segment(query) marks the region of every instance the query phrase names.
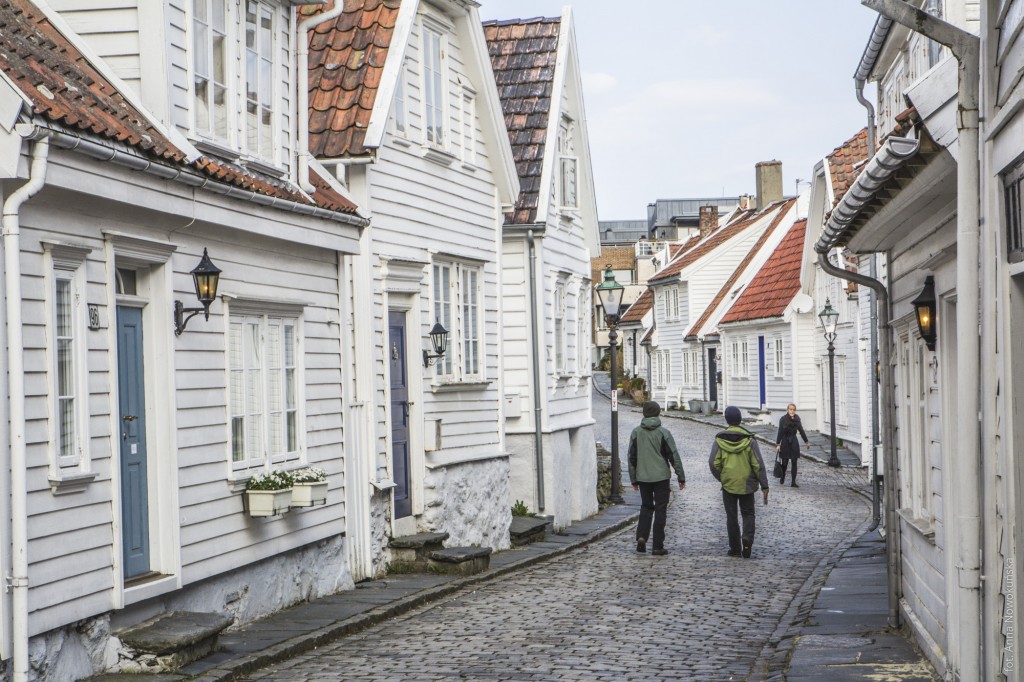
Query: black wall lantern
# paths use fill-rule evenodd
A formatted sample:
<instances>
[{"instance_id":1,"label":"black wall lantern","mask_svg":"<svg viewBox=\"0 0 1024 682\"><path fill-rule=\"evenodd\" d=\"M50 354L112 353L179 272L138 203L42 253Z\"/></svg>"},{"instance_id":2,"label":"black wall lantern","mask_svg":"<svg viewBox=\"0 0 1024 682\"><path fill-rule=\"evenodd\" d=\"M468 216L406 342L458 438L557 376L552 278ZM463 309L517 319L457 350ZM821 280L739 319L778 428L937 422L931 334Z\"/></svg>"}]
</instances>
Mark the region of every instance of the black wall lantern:
<instances>
[{"instance_id":1,"label":"black wall lantern","mask_svg":"<svg viewBox=\"0 0 1024 682\"><path fill-rule=\"evenodd\" d=\"M935 323L936 303L933 276L927 276L922 291L912 302L915 312L920 335L925 342L929 351L935 351L936 331Z\"/></svg>"},{"instance_id":2,"label":"black wall lantern","mask_svg":"<svg viewBox=\"0 0 1024 682\"><path fill-rule=\"evenodd\" d=\"M437 321L429 333L429 335L434 352L433 354L426 350L423 351L424 366L429 367L438 359L444 356L447 348L449 332Z\"/></svg>"},{"instance_id":3,"label":"black wall lantern","mask_svg":"<svg viewBox=\"0 0 1024 682\"><path fill-rule=\"evenodd\" d=\"M174 313L175 335L181 335L190 319L201 312L205 314L205 319L209 320L209 309L211 304L216 298L221 270L215 266L209 258L206 247L199 263L191 272L193 277L196 296L202 306L194 308L185 308L183 303L179 300L174 301Z\"/></svg>"}]
</instances>

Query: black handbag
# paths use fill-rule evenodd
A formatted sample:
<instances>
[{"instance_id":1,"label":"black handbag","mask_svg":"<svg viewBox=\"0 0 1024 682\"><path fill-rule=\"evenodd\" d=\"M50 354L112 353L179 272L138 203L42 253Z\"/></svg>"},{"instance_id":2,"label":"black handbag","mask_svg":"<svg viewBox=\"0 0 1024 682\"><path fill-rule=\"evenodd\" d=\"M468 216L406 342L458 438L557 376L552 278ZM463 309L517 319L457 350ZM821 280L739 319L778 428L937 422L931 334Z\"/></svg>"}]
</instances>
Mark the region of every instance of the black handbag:
<instances>
[{"instance_id":1,"label":"black handbag","mask_svg":"<svg viewBox=\"0 0 1024 682\"><path fill-rule=\"evenodd\" d=\"M782 478L784 474L783 464L778 453L777 453L775 462L774 466L773 475L776 478Z\"/></svg>"}]
</instances>

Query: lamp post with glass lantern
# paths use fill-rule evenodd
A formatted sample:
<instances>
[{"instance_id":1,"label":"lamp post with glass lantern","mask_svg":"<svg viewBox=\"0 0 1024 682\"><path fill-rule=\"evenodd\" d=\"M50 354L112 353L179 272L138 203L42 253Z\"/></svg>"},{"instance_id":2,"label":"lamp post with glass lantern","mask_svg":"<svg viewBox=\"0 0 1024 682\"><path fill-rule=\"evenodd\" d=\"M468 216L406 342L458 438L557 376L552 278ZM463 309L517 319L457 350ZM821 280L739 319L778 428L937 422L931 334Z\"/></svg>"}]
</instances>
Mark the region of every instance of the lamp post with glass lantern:
<instances>
[{"instance_id":1,"label":"lamp post with glass lantern","mask_svg":"<svg viewBox=\"0 0 1024 682\"><path fill-rule=\"evenodd\" d=\"M831 305L830 301L827 297L825 306L819 315L824 331L824 336L828 344L830 389L830 454L828 465L834 467L841 467L836 450L835 394L834 355L834 342L836 338L836 330L839 314Z\"/></svg>"},{"instance_id":2,"label":"lamp post with glass lantern","mask_svg":"<svg viewBox=\"0 0 1024 682\"><path fill-rule=\"evenodd\" d=\"M610 371L611 389L611 438L612 478L610 501L614 503L622 503L621 488L621 470L618 453L617 376L617 334L616 327L619 317L624 291L624 287L616 281L610 263L606 268L603 282L597 286L595 290L604 312L609 331L609 350L611 357Z\"/></svg>"}]
</instances>

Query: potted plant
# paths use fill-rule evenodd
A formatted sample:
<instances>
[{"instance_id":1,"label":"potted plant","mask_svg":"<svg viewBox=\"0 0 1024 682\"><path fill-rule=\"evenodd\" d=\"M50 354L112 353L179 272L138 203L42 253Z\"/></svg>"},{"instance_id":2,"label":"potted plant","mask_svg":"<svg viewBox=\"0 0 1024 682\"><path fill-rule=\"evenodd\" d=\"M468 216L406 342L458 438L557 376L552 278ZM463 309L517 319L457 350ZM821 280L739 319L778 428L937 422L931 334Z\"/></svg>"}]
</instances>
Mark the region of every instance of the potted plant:
<instances>
[{"instance_id":1,"label":"potted plant","mask_svg":"<svg viewBox=\"0 0 1024 682\"><path fill-rule=\"evenodd\" d=\"M253 517L264 517L282 514L290 510L291 505L293 478L287 471L275 470L258 474L249 479L246 489L245 494L249 515Z\"/></svg>"},{"instance_id":2,"label":"potted plant","mask_svg":"<svg viewBox=\"0 0 1024 682\"><path fill-rule=\"evenodd\" d=\"M327 486L327 473L322 469L311 466L291 472L291 476L294 482L293 487L291 505L297 507L307 507L326 504Z\"/></svg>"}]
</instances>

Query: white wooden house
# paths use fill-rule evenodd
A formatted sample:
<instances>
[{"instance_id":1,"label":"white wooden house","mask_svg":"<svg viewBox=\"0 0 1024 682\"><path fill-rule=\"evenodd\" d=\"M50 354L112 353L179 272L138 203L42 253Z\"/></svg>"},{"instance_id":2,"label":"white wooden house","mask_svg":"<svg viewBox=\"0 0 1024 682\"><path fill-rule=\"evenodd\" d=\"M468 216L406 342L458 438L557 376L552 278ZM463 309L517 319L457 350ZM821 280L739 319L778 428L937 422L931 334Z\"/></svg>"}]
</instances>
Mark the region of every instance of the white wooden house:
<instances>
[{"instance_id":1,"label":"white wooden house","mask_svg":"<svg viewBox=\"0 0 1024 682\"><path fill-rule=\"evenodd\" d=\"M763 209L753 209L737 214L731 222L709 233L692 247L683 249L682 254L647 281L653 292L654 332L651 338L651 394L663 407L688 405L689 400L718 402L720 355L718 340L697 336L695 329L702 329L703 318L721 302L720 293L725 285L751 256L758 253L768 239L781 240L777 225L794 219L794 199L768 202Z\"/></svg>"},{"instance_id":2,"label":"white wooden house","mask_svg":"<svg viewBox=\"0 0 1024 682\"><path fill-rule=\"evenodd\" d=\"M118 664L116 630L167 611L223 611L244 623L299 601L353 585L345 557L344 461L347 453L346 384L341 362L368 351L353 348L350 321L339 315L339 301L351 298L349 256L358 253L361 230L367 223L345 191L314 163L298 173L295 115L295 18L290 3L248 2L249 14L232 1L142 3L58 2L37 6L26 0L1 0L0 13L0 193L4 197L4 359L3 446L10 469L1 486L13 502L0 513L0 571L14 577L14 595L0 600L0 654L18 679L77 679ZM244 488L256 473L305 466L323 467L330 483L325 504L261 519L246 513ZM186 318L198 305L191 272L205 253L220 269L219 289L206 314ZM256 50L255 70L228 69ZM172 314L178 301L186 310L177 329Z\"/></svg>"},{"instance_id":3,"label":"white wooden house","mask_svg":"<svg viewBox=\"0 0 1024 682\"><path fill-rule=\"evenodd\" d=\"M814 345L813 336L816 319L812 299L800 291L807 220L792 222L781 241L738 296L731 301L726 312L716 324L726 357L723 386L724 402L774 423L784 414L789 403L796 403L807 428L817 428L817 386L807 370L814 365L806 360L812 356ZM744 355L748 356L747 373L734 372L733 368Z\"/></svg>"},{"instance_id":4,"label":"white wooden house","mask_svg":"<svg viewBox=\"0 0 1024 682\"><path fill-rule=\"evenodd\" d=\"M591 411L591 258L600 250L596 201L572 10L566 6L561 17L485 22L484 29L521 187L514 211L506 217L503 229L503 357L506 443L511 454L512 496L532 510L552 516L555 529L596 513L597 462L593 455L594 432Z\"/></svg>"},{"instance_id":5,"label":"white wooden house","mask_svg":"<svg viewBox=\"0 0 1024 682\"><path fill-rule=\"evenodd\" d=\"M815 330L805 354L813 360L813 366L804 367L812 371L817 390L807 395L818 395L813 404L797 403L802 414L813 410L817 417L813 428L831 433L831 392L827 344L818 315L828 303L838 314L833 360L836 400L835 428L837 437L849 449L860 456L863 464L870 464L873 435L870 416L871 382L874 378L872 354L872 323L870 315L874 295L870 289L835 277L822 270L813 247L832 211L852 185L868 157L868 129L862 129L815 165L811 181L802 291L813 298ZM870 270L868 257L860 258L836 248L829 257L843 270L868 274Z\"/></svg>"},{"instance_id":6,"label":"white wooden house","mask_svg":"<svg viewBox=\"0 0 1024 682\"><path fill-rule=\"evenodd\" d=\"M1005 665L1013 633L1013 576L1006 544L1017 510L1007 510L996 491L1006 489L995 445L1000 427L996 404L1003 392L997 375L995 272L1003 266L994 249L1001 237L1002 175L981 182L989 193L982 202L976 164L992 172L978 129L979 55L995 54L994 22L991 47L977 43L979 2L924 3L924 13L893 6L876 24L857 74L879 83L879 143L849 189L829 215L813 247L819 259L830 259L832 274L844 274L835 254L878 255L875 277L888 301L881 307L879 328L882 438L885 452L886 518L891 580L890 622L904 621L940 674L951 679L1017 679L1018 673ZM931 295L928 318L934 334L923 334L914 308ZM928 35L968 47L955 57ZM957 58L964 59L963 80L958 89ZM981 119L995 119L994 97ZM979 258L981 242L990 250ZM1012 143L1019 156L1020 136ZM1006 16L1005 8L989 18ZM926 15L941 15L941 24Z\"/></svg>"},{"instance_id":7,"label":"white wooden house","mask_svg":"<svg viewBox=\"0 0 1024 682\"><path fill-rule=\"evenodd\" d=\"M330 167L372 216L372 227L364 232L362 248L371 258L356 275L355 332L374 348L373 353L347 361L343 372L355 377L355 458L349 463L346 513L354 520L349 529L355 576L374 576L387 568L389 538L421 532L447 532L449 545L508 546L511 515L509 451L504 438L502 351L502 225L518 194L519 186L482 27L474 4L457 1L346 1L339 15L321 21L310 33L310 153ZM450 334L444 357L436 358L427 334L439 323ZM301 10L317 22L321 7Z\"/></svg>"}]
</instances>

